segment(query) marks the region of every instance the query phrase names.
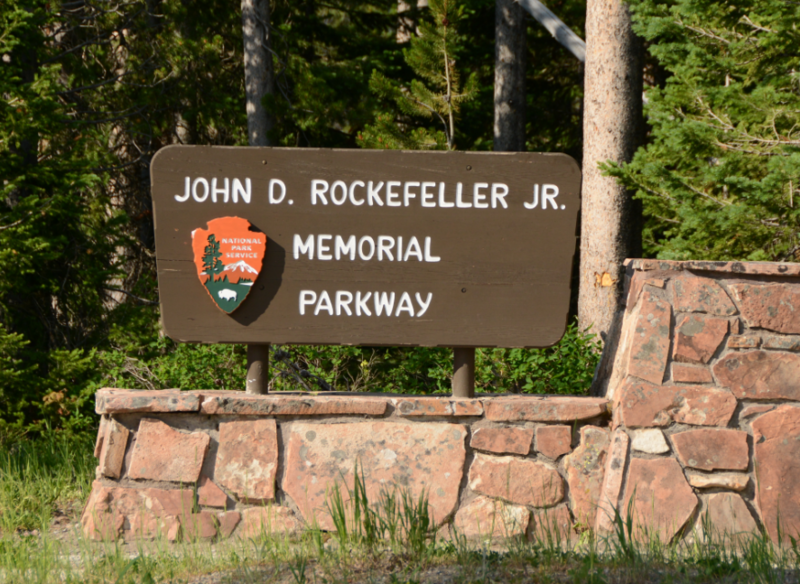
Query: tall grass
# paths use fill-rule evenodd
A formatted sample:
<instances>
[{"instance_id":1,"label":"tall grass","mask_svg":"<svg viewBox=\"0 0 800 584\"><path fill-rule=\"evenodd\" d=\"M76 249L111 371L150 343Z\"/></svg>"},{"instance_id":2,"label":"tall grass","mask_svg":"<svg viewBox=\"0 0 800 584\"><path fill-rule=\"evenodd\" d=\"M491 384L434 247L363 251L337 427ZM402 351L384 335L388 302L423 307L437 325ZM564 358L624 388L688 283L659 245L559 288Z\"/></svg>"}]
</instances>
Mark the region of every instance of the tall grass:
<instances>
[{"instance_id":1,"label":"tall grass","mask_svg":"<svg viewBox=\"0 0 800 584\"><path fill-rule=\"evenodd\" d=\"M32 441L22 439L4 443L0 440L0 535L5 536L24 530L46 530L56 514L73 512L76 507L80 507L88 496L93 478L96 461L93 456L93 441L88 437L62 437L52 431Z\"/></svg>"},{"instance_id":2,"label":"tall grass","mask_svg":"<svg viewBox=\"0 0 800 584\"><path fill-rule=\"evenodd\" d=\"M436 544L436 526L431 515L426 493L422 491L416 498L408 489L394 488L381 490L376 504L371 504L368 497L362 468L360 473L357 463L354 470L354 488L347 491L348 498L345 500L340 483L336 483L329 493L326 503L326 508L332 518L335 529L334 533L339 543L339 549L345 549L349 546L360 546L372 552L379 546L387 546L393 550L417 556L423 555Z\"/></svg>"},{"instance_id":3,"label":"tall grass","mask_svg":"<svg viewBox=\"0 0 800 584\"><path fill-rule=\"evenodd\" d=\"M331 534L311 526L298 535L262 535L210 544L191 542L174 544L161 539L133 544L93 542L83 539L75 522L91 486L94 470L91 440L52 437L0 446L0 582L32 584L52 582L142 584L186 580L192 575L221 571L227 574L222 580L234 582L405 582L447 581L458 582L566 582L600 584L628 582L734 582L768 584L800 581L798 541L786 536L778 546L763 535L720 533L705 515L699 519L703 530L680 543L662 542L655 532L640 528L632 508L613 510L613 532L597 538L588 531L579 538L568 538L553 524L538 525L528 536L496 541L486 538L470 540L455 532L437 532L425 493L415 495L401 488L384 489L370 501L363 470L357 467L352 490L342 485L331 488L326 504L335 528ZM55 515L70 512L73 537L65 539L48 528Z\"/></svg>"}]
</instances>

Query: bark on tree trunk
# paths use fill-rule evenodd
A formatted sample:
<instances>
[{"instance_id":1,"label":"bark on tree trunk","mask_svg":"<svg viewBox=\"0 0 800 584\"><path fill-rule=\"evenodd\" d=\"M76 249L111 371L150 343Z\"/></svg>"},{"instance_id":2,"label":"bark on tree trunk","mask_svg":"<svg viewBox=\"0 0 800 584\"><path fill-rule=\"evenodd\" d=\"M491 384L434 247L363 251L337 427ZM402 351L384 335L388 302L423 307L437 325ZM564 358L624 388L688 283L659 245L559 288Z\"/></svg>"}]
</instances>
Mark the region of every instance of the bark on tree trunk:
<instances>
[{"instance_id":1,"label":"bark on tree trunk","mask_svg":"<svg viewBox=\"0 0 800 584\"><path fill-rule=\"evenodd\" d=\"M587 8L585 80L584 84L583 169L580 256L580 277L578 310L580 327L589 328L605 342L621 298L624 281L623 260L641 254L641 208L626 190L617 184L614 178L602 176L597 163L610 160L622 163L630 161L639 143L642 125L642 45L631 29L631 17L627 5L620 0L589 0Z\"/></svg>"},{"instance_id":2,"label":"bark on tree trunk","mask_svg":"<svg viewBox=\"0 0 800 584\"><path fill-rule=\"evenodd\" d=\"M269 133L273 126L272 118L261 104L264 95L273 93L273 62L270 43L270 32L269 28L270 8L269 0L242 0L242 25L244 45L244 58L247 118L248 122L248 141L251 146L270 146Z\"/></svg>"},{"instance_id":3,"label":"bark on tree trunk","mask_svg":"<svg viewBox=\"0 0 800 584\"><path fill-rule=\"evenodd\" d=\"M273 61L270 43L270 7L269 0L241 0L243 33L247 120L248 124L248 141L251 146L271 146L269 133L273 126L273 120L262 104L263 95L274 93ZM248 344L247 365L246 392L252 394L266 394L268 390L269 344Z\"/></svg>"},{"instance_id":4,"label":"bark on tree trunk","mask_svg":"<svg viewBox=\"0 0 800 584\"><path fill-rule=\"evenodd\" d=\"M514 0L496 0L495 43L494 119L494 151L523 151L525 147L525 110L526 100L525 87L526 35L525 10Z\"/></svg>"}]
</instances>

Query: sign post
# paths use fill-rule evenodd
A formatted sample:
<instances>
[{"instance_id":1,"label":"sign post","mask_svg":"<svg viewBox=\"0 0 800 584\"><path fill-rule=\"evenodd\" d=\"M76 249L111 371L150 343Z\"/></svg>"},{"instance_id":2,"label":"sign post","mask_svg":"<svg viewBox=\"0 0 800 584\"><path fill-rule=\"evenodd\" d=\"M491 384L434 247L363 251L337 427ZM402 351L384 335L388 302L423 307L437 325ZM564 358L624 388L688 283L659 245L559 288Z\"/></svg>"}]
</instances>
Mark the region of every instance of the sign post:
<instances>
[{"instance_id":1,"label":"sign post","mask_svg":"<svg viewBox=\"0 0 800 584\"><path fill-rule=\"evenodd\" d=\"M579 205L580 171L573 159L562 154L391 151L240 147L170 146L159 151L151 165L156 232L156 250L162 318L167 335L180 342L248 343L248 392L266 392L266 384L261 375L268 367L268 343L454 347L454 395L469 397L474 391L474 347L546 347L558 342L566 328Z\"/></svg>"},{"instance_id":2,"label":"sign post","mask_svg":"<svg viewBox=\"0 0 800 584\"><path fill-rule=\"evenodd\" d=\"M474 397L475 359L475 348L454 348L454 370L452 386L452 393L453 397L464 398L470 398Z\"/></svg>"},{"instance_id":3,"label":"sign post","mask_svg":"<svg viewBox=\"0 0 800 584\"><path fill-rule=\"evenodd\" d=\"M252 343L247 345L247 364L246 393L261 395L268 393L269 352L270 348L270 344L258 344Z\"/></svg>"}]
</instances>

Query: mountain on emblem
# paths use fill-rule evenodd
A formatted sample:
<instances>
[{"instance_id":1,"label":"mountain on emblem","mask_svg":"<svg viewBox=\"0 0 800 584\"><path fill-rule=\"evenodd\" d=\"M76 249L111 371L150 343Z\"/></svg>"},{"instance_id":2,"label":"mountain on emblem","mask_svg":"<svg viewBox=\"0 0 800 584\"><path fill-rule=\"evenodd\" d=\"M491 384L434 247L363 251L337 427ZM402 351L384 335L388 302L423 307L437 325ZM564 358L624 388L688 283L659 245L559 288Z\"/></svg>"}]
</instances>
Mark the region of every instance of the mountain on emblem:
<instances>
[{"instance_id":1,"label":"mountain on emblem","mask_svg":"<svg viewBox=\"0 0 800 584\"><path fill-rule=\"evenodd\" d=\"M237 217L224 217L209 221L206 229L199 228L192 232L192 245L198 277L214 302L220 309L229 314L238 308L249 293L261 270L266 248L267 238L265 234L254 230L248 220Z\"/></svg>"}]
</instances>

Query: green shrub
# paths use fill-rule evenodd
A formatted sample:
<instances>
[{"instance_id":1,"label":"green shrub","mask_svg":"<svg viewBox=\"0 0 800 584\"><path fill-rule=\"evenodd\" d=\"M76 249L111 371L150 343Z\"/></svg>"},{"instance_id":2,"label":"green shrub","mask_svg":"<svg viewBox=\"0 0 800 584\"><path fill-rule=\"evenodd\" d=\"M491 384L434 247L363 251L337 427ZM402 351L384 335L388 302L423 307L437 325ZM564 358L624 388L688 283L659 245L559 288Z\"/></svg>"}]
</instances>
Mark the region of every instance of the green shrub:
<instances>
[{"instance_id":1,"label":"green shrub","mask_svg":"<svg viewBox=\"0 0 800 584\"><path fill-rule=\"evenodd\" d=\"M136 389L212 389L243 390L246 370L246 347L242 345L209 345L179 344L163 337L147 345L131 334L129 345L108 349L53 350L42 357L47 366L25 365L16 357L26 344L20 336L0 331L0 429L7 433L38 432L51 428L78 433L95 428L94 393L103 386ZM275 346L271 356L271 391L318 391L325 390L414 394L450 394L454 353L448 348L422 348L326 346ZM476 392L550 393L579 395L587 392L600 355L600 347L594 336L581 333L575 324L571 324L560 342L548 349L477 349L476 354Z\"/></svg>"},{"instance_id":2,"label":"green shrub","mask_svg":"<svg viewBox=\"0 0 800 584\"><path fill-rule=\"evenodd\" d=\"M298 390L323 390L423 394L448 394L451 390L453 352L447 348L422 348L327 346L284 346L272 348L270 387L271 391ZM600 346L594 336L580 332L574 323L568 327L562 340L552 347L541 349L477 349L476 354L476 391L483 392L583 394L587 392L600 355ZM241 345L177 345L163 338L156 345L154 352L135 359L129 356L105 355L114 366L106 375L110 385L133 388L244 389L246 349Z\"/></svg>"}]
</instances>

